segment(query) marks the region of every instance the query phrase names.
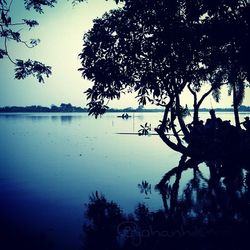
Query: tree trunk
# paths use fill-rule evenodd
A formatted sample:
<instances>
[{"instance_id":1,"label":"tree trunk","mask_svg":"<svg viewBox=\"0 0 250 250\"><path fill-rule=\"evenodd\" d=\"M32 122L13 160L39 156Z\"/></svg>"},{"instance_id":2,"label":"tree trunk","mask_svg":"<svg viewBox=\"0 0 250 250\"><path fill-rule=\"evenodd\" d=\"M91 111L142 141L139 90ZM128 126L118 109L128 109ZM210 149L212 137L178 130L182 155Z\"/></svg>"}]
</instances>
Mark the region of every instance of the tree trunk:
<instances>
[{"instance_id":1,"label":"tree trunk","mask_svg":"<svg viewBox=\"0 0 250 250\"><path fill-rule=\"evenodd\" d=\"M180 103L179 96L180 95L176 94L176 112L179 123L180 126L183 133L186 138L189 137L189 132L184 121L182 115L181 117L180 108Z\"/></svg>"},{"instance_id":2,"label":"tree trunk","mask_svg":"<svg viewBox=\"0 0 250 250\"><path fill-rule=\"evenodd\" d=\"M233 103L234 115L236 128L240 129L240 123L239 116L238 107L238 103L236 93L236 87L234 83L233 88Z\"/></svg>"},{"instance_id":3,"label":"tree trunk","mask_svg":"<svg viewBox=\"0 0 250 250\"><path fill-rule=\"evenodd\" d=\"M193 119L193 123L194 125L198 123L199 119L199 115L198 117L199 113L199 106L197 105L195 105L193 106L194 110Z\"/></svg>"}]
</instances>

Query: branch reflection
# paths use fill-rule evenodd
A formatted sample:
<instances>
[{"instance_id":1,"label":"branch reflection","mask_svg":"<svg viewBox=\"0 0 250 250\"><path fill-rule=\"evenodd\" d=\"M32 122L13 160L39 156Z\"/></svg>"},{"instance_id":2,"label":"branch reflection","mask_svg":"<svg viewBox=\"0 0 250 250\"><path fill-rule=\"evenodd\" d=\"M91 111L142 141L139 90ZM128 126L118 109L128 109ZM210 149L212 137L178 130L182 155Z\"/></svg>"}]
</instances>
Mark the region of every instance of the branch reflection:
<instances>
[{"instance_id":1,"label":"branch reflection","mask_svg":"<svg viewBox=\"0 0 250 250\"><path fill-rule=\"evenodd\" d=\"M151 211L143 204L138 204L133 214L125 214L117 203L108 201L104 196L97 192L91 196L90 200L87 206L86 216L89 222L84 225L84 237L83 241L84 245L83 249L177 249L202 249L206 250L215 249L248 249L247 245L249 244L250 194L249 190L250 182L249 165L242 166L236 162L223 162L215 161L203 162L192 159L183 156L180 161L177 167L173 168L163 176L160 182L156 185L156 189L161 196L164 208L157 211ZM186 170L192 171L192 176L183 187L181 183ZM149 185L145 180L140 186L141 190L145 191ZM203 167L207 167L209 174L204 175Z\"/></svg>"}]
</instances>

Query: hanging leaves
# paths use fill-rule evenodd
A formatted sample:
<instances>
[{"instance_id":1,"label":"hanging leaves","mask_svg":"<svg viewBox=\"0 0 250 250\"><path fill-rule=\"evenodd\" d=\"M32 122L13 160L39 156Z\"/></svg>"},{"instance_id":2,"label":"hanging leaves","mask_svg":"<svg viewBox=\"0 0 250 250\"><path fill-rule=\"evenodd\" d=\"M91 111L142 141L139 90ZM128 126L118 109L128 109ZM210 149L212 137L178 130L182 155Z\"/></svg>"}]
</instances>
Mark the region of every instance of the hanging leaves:
<instances>
[{"instance_id":1,"label":"hanging leaves","mask_svg":"<svg viewBox=\"0 0 250 250\"><path fill-rule=\"evenodd\" d=\"M40 62L36 61L29 60L25 61L21 60L17 59L19 60L16 60L15 77L17 79L23 79L31 75L35 77L36 77L39 82L44 82L44 76L49 77L51 74L51 67L49 66L47 66Z\"/></svg>"},{"instance_id":2,"label":"hanging leaves","mask_svg":"<svg viewBox=\"0 0 250 250\"><path fill-rule=\"evenodd\" d=\"M30 29L34 27L39 25L39 24L36 20L32 20L22 19L25 23L25 24L29 26L29 30Z\"/></svg>"}]
</instances>

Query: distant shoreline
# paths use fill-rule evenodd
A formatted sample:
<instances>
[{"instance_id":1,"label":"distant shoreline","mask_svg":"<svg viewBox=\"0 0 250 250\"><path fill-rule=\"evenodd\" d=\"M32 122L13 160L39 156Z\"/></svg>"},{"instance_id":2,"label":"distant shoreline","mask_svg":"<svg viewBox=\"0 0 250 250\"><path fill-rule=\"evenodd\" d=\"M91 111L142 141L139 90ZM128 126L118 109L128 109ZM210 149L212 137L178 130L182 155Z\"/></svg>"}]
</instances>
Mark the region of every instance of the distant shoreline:
<instances>
[{"instance_id":1,"label":"distant shoreline","mask_svg":"<svg viewBox=\"0 0 250 250\"><path fill-rule=\"evenodd\" d=\"M0 113L88 113L88 109L86 108L72 106L71 104L61 104L60 106L52 105L49 107L37 106L35 105L23 107L17 106L4 107L0 107ZM106 112L111 113L135 113L148 112L146 113L155 112L164 112L164 109L149 109L140 107L136 109L129 107L130 108L118 109L111 108L106 111ZM217 112L233 112L233 108L215 108L214 110ZM239 109L239 112L250 112L250 108L249 106L245 106L241 105ZM202 108L198 110L200 111L198 112L209 112L210 108ZM193 112L193 109L189 109L190 112Z\"/></svg>"}]
</instances>

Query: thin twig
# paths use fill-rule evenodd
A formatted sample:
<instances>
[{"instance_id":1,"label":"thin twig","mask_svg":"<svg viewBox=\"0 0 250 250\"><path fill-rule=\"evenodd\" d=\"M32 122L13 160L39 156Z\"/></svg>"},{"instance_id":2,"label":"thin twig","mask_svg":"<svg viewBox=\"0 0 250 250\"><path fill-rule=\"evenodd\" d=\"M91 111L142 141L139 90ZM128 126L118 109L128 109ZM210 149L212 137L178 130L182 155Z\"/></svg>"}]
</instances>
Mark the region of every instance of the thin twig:
<instances>
[{"instance_id":1,"label":"thin twig","mask_svg":"<svg viewBox=\"0 0 250 250\"><path fill-rule=\"evenodd\" d=\"M11 6L13 2L13 0L11 0L7 11L6 14L10 11Z\"/></svg>"},{"instance_id":2,"label":"thin twig","mask_svg":"<svg viewBox=\"0 0 250 250\"><path fill-rule=\"evenodd\" d=\"M8 58L12 63L16 65L16 63L10 56L8 52L7 43L7 37L5 37L5 43L4 41L6 54Z\"/></svg>"}]
</instances>

